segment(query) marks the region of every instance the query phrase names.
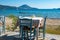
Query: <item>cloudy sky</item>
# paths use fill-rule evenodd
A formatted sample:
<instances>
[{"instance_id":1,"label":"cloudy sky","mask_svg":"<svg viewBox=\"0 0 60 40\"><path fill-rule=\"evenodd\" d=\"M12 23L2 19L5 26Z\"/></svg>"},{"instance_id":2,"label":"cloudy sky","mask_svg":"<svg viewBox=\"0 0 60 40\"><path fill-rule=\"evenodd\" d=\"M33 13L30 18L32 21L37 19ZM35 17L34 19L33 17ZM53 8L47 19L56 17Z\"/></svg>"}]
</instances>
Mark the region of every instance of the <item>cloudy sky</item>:
<instances>
[{"instance_id":1,"label":"cloudy sky","mask_svg":"<svg viewBox=\"0 0 60 40\"><path fill-rule=\"evenodd\" d=\"M0 5L4 5L13 6L18 6L16 7L26 4L32 7L43 9L47 9L56 8L60 8L60 0L0 0Z\"/></svg>"}]
</instances>

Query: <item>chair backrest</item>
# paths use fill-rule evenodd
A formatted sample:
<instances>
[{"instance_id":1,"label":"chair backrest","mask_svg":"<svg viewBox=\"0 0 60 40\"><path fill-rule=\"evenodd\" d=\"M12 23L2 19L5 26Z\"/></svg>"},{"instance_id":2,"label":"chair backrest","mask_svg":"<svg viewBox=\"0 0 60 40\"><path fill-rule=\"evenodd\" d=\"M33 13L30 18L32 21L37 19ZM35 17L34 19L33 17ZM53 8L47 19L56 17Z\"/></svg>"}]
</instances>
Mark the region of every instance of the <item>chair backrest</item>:
<instances>
[{"instance_id":1,"label":"chair backrest","mask_svg":"<svg viewBox=\"0 0 60 40\"><path fill-rule=\"evenodd\" d=\"M32 19L21 19L19 20L20 22L20 26L25 26L29 27L32 26Z\"/></svg>"}]
</instances>

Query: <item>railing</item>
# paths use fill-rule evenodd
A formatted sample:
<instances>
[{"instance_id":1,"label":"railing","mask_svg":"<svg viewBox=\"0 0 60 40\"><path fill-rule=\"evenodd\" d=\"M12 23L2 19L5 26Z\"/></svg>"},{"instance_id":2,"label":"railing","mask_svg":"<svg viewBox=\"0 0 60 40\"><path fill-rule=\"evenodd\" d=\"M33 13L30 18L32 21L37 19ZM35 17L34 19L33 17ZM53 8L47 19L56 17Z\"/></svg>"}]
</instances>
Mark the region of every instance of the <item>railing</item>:
<instances>
[{"instance_id":1,"label":"railing","mask_svg":"<svg viewBox=\"0 0 60 40\"><path fill-rule=\"evenodd\" d=\"M0 35L3 33L5 33L5 17L4 16L0 16Z\"/></svg>"}]
</instances>

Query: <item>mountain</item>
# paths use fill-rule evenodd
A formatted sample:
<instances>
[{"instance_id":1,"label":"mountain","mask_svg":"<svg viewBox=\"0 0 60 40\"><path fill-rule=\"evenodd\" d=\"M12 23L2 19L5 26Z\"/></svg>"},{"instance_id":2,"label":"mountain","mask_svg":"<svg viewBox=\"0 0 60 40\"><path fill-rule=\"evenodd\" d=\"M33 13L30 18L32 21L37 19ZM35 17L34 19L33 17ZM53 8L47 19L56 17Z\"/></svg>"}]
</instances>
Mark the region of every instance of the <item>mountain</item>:
<instances>
[{"instance_id":1,"label":"mountain","mask_svg":"<svg viewBox=\"0 0 60 40\"><path fill-rule=\"evenodd\" d=\"M31 9L31 7L27 5L23 5L18 8L20 9Z\"/></svg>"},{"instance_id":2,"label":"mountain","mask_svg":"<svg viewBox=\"0 0 60 40\"><path fill-rule=\"evenodd\" d=\"M4 5L0 5L0 9L16 9L18 7L10 6Z\"/></svg>"},{"instance_id":3,"label":"mountain","mask_svg":"<svg viewBox=\"0 0 60 40\"><path fill-rule=\"evenodd\" d=\"M31 7L25 4L24 5L17 7L13 6L1 5L0 4L0 9L12 9L16 10L18 7L19 10L23 9L24 10L28 9L33 10L40 10L37 8ZM54 8L55 11L55 9L60 10L60 8ZM45 8L44 10L46 10ZM50 10L49 8L48 10ZM51 10L52 10L52 9L51 8Z\"/></svg>"},{"instance_id":4,"label":"mountain","mask_svg":"<svg viewBox=\"0 0 60 40\"><path fill-rule=\"evenodd\" d=\"M60 8L56 8L59 10L60 10Z\"/></svg>"},{"instance_id":5,"label":"mountain","mask_svg":"<svg viewBox=\"0 0 60 40\"><path fill-rule=\"evenodd\" d=\"M17 7L20 9L30 9L34 10L38 8L34 8L29 6L25 4L24 5Z\"/></svg>"},{"instance_id":6,"label":"mountain","mask_svg":"<svg viewBox=\"0 0 60 40\"><path fill-rule=\"evenodd\" d=\"M31 10L37 10L39 9L35 8L29 6L25 4L24 5L17 7L13 6L1 5L0 4L0 9L12 9L17 10L17 8L20 10L28 10L26 9Z\"/></svg>"}]
</instances>

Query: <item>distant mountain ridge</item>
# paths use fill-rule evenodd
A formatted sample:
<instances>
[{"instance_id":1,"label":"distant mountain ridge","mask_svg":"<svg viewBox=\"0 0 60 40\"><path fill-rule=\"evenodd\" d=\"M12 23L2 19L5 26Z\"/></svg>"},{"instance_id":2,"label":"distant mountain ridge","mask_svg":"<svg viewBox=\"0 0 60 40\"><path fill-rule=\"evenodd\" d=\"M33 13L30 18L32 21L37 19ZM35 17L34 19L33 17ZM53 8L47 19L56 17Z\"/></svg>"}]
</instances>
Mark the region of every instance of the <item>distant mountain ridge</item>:
<instances>
[{"instance_id":1,"label":"distant mountain ridge","mask_svg":"<svg viewBox=\"0 0 60 40\"><path fill-rule=\"evenodd\" d=\"M18 9L16 8L21 9L29 9L36 10L40 10L37 8L31 7L25 4L18 7L12 6L3 5L0 5L0 9ZM60 8L53 8L56 9L60 10Z\"/></svg>"},{"instance_id":2,"label":"distant mountain ridge","mask_svg":"<svg viewBox=\"0 0 60 40\"><path fill-rule=\"evenodd\" d=\"M37 10L35 9L39 10L36 8L34 8L27 5L24 5L17 7L12 6L0 5L0 9L18 9L16 8L21 9L28 9Z\"/></svg>"},{"instance_id":3,"label":"distant mountain ridge","mask_svg":"<svg viewBox=\"0 0 60 40\"><path fill-rule=\"evenodd\" d=\"M16 9L17 7L12 6L0 5L0 9Z\"/></svg>"}]
</instances>

